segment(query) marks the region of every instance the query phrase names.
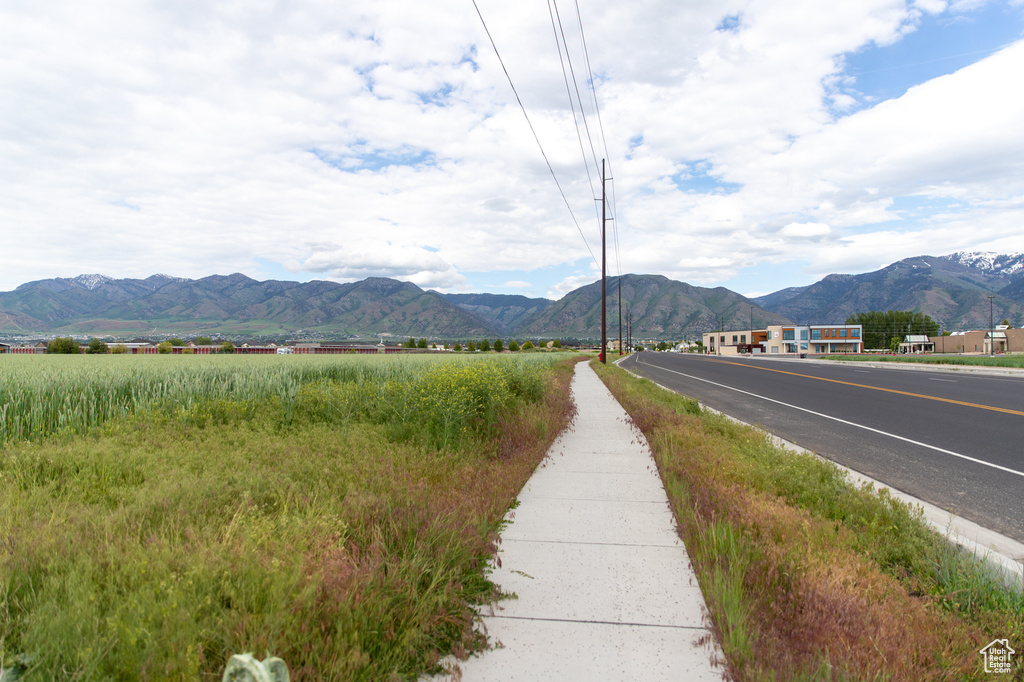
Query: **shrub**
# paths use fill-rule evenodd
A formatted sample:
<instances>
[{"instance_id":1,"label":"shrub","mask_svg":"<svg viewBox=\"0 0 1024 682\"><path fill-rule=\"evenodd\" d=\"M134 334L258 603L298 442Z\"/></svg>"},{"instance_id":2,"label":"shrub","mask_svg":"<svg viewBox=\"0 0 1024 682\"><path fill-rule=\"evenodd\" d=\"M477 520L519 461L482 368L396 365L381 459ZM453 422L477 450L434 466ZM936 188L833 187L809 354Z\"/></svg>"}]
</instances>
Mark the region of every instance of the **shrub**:
<instances>
[{"instance_id":1,"label":"shrub","mask_svg":"<svg viewBox=\"0 0 1024 682\"><path fill-rule=\"evenodd\" d=\"M113 346L110 350L110 354L127 354L128 350L126 344L120 343Z\"/></svg>"},{"instance_id":2,"label":"shrub","mask_svg":"<svg viewBox=\"0 0 1024 682\"><path fill-rule=\"evenodd\" d=\"M95 338L91 339L85 352L88 354L106 354L108 351L108 347L106 343Z\"/></svg>"},{"instance_id":3,"label":"shrub","mask_svg":"<svg viewBox=\"0 0 1024 682\"><path fill-rule=\"evenodd\" d=\"M517 352L520 348L517 342L513 340L509 344L509 348L508 346L509 351L513 352Z\"/></svg>"},{"instance_id":4,"label":"shrub","mask_svg":"<svg viewBox=\"0 0 1024 682\"><path fill-rule=\"evenodd\" d=\"M534 348L533 344L530 340L526 340L522 346L522 350L530 350ZM511 345L510 348L511 350Z\"/></svg>"},{"instance_id":5,"label":"shrub","mask_svg":"<svg viewBox=\"0 0 1024 682\"><path fill-rule=\"evenodd\" d=\"M488 352L491 350L489 342L487 339L483 339L480 343L479 348L482 352Z\"/></svg>"},{"instance_id":6,"label":"shrub","mask_svg":"<svg viewBox=\"0 0 1024 682\"><path fill-rule=\"evenodd\" d=\"M228 341L224 341L220 347L220 353L229 354L233 354L235 351L235 347L232 343Z\"/></svg>"},{"instance_id":7,"label":"shrub","mask_svg":"<svg viewBox=\"0 0 1024 682\"><path fill-rule=\"evenodd\" d=\"M502 341L500 338L495 340L494 347L494 351L497 352L502 352L504 346Z\"/></svg>"},{"instance_id":8,"label":"shrub","mask_svg":"<svg viewBox=\"0 0 1024 682\"><path fill-rule=\"evenodd\" d=\"M172 353L173 345L170 341L164 341L159 343L157 347L159 354L168 354Z\"/></svg>"},{"instance_id":9,"label":"shrub","mask_svg":"<svg viewBox=\"0 0 1024 682\"><path fill-rule=\"evenodd\" d=\"M77 354L81 352L79 344L70 337L58 337L49 342L47 349L47 353L58 354Z\"/></svg>"}]
</instances>

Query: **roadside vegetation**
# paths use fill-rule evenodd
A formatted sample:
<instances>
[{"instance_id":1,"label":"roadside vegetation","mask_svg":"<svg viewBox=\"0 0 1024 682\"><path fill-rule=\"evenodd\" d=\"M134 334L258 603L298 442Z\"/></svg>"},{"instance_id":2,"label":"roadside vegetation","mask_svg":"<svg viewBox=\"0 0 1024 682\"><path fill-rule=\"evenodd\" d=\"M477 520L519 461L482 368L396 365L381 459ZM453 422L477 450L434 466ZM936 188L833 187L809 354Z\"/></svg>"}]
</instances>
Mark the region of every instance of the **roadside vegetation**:
<instances>
[{"instance_id":1,"label":"roadside vegetation","mask_svg":"<svg viewBox=\"0 0 1024 682\"><path fill-rule=\"evenodd\" d=\"M0 667L27 666L26 680L219 680L230 655L245 652L279 655L289 666L293 680L411 679L436 668L441 657L481 648L485 637L475 629L471 604L493 601L497 592L485 573L504 513L573 412L568 389L572 363L539 354L521 357L261 357L101 356L4 358L0 366L0 585Z\"/></svg>"},{"instance_id":2,"label":"roadside vegetation","mask_svg":"<svg viewBox=\"0 0 1024 682\"><path fill-rule=\"evenodd\" d=\"M933 355L838 355L826 356L822 359L837 361L854 361L884 362L939 365L1020 368L1024 368L1024 354L1011 354L1009 355L985 356Z\"/></svg>"},{"instance_id":3,"label":"roadside vegetation","mask_svg":"<svg viewBox=\"0 0 1024 682\"><path fill-rule=\"evenodd\" d=\"M615 367L592 364L649 441L734 679L742 680L934 680L986 678L979 651L996 638L1024 642L1024 599L1020 585L1008 587L1002 574L952 545L925 523L920 512L882 492L852 486L838 467L811 455L797 455L774 446L762 432L702 411L697 401L671 393ZM1024 674L1021 657L1014 657L1013 680Z\"/></svg>"}]
</instances>

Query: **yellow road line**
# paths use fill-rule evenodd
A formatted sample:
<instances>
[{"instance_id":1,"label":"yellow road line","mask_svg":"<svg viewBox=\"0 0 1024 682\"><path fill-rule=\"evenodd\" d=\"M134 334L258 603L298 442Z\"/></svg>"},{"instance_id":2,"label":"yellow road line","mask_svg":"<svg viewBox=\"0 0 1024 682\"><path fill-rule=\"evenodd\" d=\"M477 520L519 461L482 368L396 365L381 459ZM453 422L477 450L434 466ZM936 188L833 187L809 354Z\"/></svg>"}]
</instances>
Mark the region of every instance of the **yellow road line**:
<instances>
[{"instance_id":1,"label":"yellow road line","mask_svg":"<svg viewBox=\"0 0 1024 682\"><path fill-rule=\"evenodd\" d=\"M1010 409L920 394L904 391L867 385L851 382L820 377L782 370L724 360L712 360L720 363L784 374L827 382L908 396L958 405L1015 415L1024 416L1024 411Z\"/></svg>"}]
</instances>

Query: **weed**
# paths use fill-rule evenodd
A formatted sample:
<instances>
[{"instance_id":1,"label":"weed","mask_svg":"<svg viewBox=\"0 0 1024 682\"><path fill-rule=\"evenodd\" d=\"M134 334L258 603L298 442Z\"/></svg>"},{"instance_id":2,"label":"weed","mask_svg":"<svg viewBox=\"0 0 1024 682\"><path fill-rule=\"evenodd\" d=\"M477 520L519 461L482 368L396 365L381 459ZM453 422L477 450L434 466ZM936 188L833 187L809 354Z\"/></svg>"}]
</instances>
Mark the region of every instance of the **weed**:
<instances>
[{"instance_id":1,"label":"weed","mask_svg":"<svg viewBox=\"0 0 1024 682\"><path fill-rule=\"evenodd\" d=\"M1024 355L1020 354L989 356L957 356L951 355L917 356L868 355L858 356L849 355L827 356L823 359L838 361L854 362L859 361L941 365L1024 368Z\"/></svg>"},{"instance_id":2,"label":"weed","mask_svg":"<svg viewBox=\"0 0 1024 682\"><path fill-rule=\"evenodd\" d=\"M384 414L402 404L416 404L419 389L436 385L440 364L352 362L295 364L287 374L276 374L278 365L245 366L233 357L222 366L196 367L198 378L160 357L113 394L132 397L131 407L58 434L39 420L32 439L10 440L0 451L0 638L0 660L30 653L33 667L27 679L217 679L232 653L272 651L287 662L295 680L358 680L415 677L436 668L441 657L453 651L470 652L484 645L470 606L497 596L485 572L504 513L571 414L570 368L541 360L505 365L500 358L467 361L466 367L482 367L466 381L504 382L454 430L439 429L430 399L406 411L408 437L397 438ZM102 403L103 390L79 367L70 376ZM7 376L5 387L17 380L41 401L49 389ZM115 364L96 367L100 376L117 385Z\"/></svg>"},{"instance_id":3,"label":"weed","mask_svg":"<svg viewBox=\"0 0 1024 682\"><path fill-rule=\"evenodd\" d=\"M650 443L732 672L736 679L976 679L983 676L978 650L994 638L1024 639L1024 605L1020 592L1008 587L983 563L957 549L926 525L919 511L873 488L852 486L838 468L813 456L795 455L773 446L761 432L694 409L683 399L614 367L594 366Z\"/></svg>"}]
</instances>

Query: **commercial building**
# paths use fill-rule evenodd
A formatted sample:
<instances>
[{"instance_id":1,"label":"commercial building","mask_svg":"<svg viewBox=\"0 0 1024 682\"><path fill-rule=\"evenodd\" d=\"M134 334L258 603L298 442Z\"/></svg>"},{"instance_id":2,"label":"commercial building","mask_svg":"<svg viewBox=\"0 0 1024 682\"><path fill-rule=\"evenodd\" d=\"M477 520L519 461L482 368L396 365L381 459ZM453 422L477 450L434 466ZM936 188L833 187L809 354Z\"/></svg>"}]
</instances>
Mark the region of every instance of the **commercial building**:
<instances>
[{"instance_id":1,"label":"commercial building","mask_svg":"<svg viewBox=\"0 0 1024 682\"><path fill-rule=\"evenodd\" d=\"M904 341L899 344L898 351L902 354L910 354L931 353L935 350L933 342L925 335L917 335L909 334L905 336Z\"/></svg>"},{"instance_id":2,"label":"commercial building","mask_svg":"<svg viewBox=\"0 0 1024 682\"><path fill-rule=\"evenodd\" d=\"M739 355L763 353L773 355L859 353L864 351L862 325L771 325L765 329L723 330L703 333L702 340L705 353L715 355ZM938 353L995 354L1024 352L1024 328L1018 329L999 326L994 329L957 332L944 336L906 335L898 350L902 353Z\"/></svg>"},{"instance_id":3,"label":"commercial building","mask_svg":"<svg viewBox=\"0 0 1024 682\"><path fill-rule=\"evenodd\" d=\"M1024 352L1024 328L1009 328L1001 325L992 330L982 330L955 332L947 336L933 336L928 339L934 344L935 353L976 353L983 354Z\"/></svg>"},{"instance_id":4,"label":"commercial building","mask_svg":"<svg viewBox=\"0 0 1024 682\"><path fill-rule=\"evenodd\" d=\"M757 354L766 352L766 343L768 339L768 331L763 329L746 330L729 330L704 333L702 339L705 354L721 355Z\"/></svg>"},{"instance_id":5,"label":"commercial building","mask_svg":"<svg viewBox=\"0 0 1024 682\"><path fill-rule=\"evenodd\" d=\"M802 353L822 354L843 353L858 353L863 351L862 325L769 325L766 329L717 331L704 333L702 340L706 354L733 355L766 353L770 355L798 355Z\"/></svg>"}]
</instances>

